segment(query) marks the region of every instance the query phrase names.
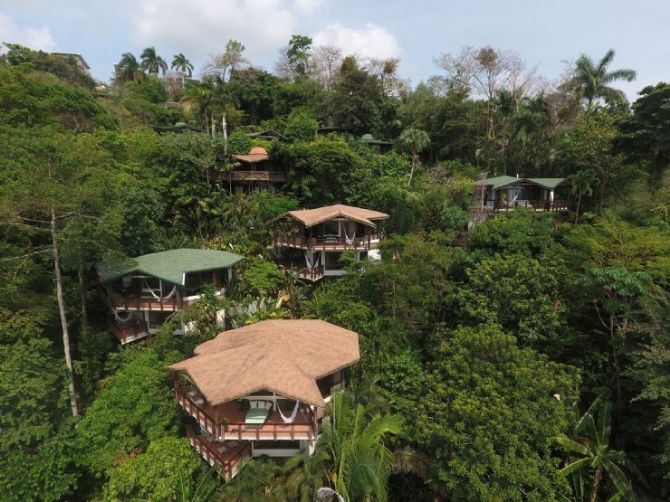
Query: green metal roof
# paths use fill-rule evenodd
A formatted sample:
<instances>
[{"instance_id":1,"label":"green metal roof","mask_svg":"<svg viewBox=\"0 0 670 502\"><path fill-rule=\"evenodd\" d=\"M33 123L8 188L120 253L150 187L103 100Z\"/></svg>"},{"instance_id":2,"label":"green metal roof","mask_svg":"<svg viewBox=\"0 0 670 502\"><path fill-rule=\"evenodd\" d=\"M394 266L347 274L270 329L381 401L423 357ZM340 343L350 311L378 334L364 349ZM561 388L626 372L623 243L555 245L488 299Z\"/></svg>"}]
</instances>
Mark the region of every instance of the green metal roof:
<instances>
[{"instance_id":1,"label":"green metal roof","mask_svg":"<svg viewBox=\"0 0 670 502\"><path fill-rule=\"evenodd\" d=\"M242 256L224 251L192 249L176 249L148 254L137 257L121 265L114 266L103 264L98 264L98 271L103 282L108 282L131 273L151 276L178 285L185 285L185 274L228 268L242 260Z\"/></svg>"},{"instance_id":2,"label":"green metal roof","mask_svg":"<svg viewBox=\"0 0 670 502\"><path fill-rule=\"evenodd\" d=\"M367 133L363 135L362 135L359 141L363 143L382 145L392 145L392 143L374 138L371 133Z\"/></svg>"},{"instance_id":3,"label":"green metal roof","mask_svg":"<svg viewBox=\"0 0 670 502\"><path fill-rule=\"evenodd\" d=\"M502 176L498 176L477 181L477 185L483 185L490 186L494 189L502 188L502 187L515 184L521 182L529 182L543 187L550 190L555 188L567 179L563 178L521 178L513 176L504 175Z\"/></svg>"}]
</instances>

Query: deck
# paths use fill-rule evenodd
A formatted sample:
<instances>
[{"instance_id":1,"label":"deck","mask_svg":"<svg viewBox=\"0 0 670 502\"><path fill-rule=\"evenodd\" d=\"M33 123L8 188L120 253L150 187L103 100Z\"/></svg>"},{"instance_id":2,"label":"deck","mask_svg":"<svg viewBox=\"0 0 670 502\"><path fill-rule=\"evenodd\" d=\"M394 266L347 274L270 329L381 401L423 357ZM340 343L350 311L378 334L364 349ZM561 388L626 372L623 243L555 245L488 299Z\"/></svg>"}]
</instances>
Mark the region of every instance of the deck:
<instances>
[{"instance_id":1,"label":"deck","mask_svg":"<svg viewBox=\"0 0 670 502\"><path fill-rule=\"evenodd\" d=\"M218 470L222 477L227 481L231 479L237 474L240 461L251 456L252 451L251 444L247 441L228 441L224 442L216 441L212 438L204 435L197 435L191 427L187 427L186 432L190 442L194 449L199 453L201 457L213 467Z\"/></svg>"},{"instance_id":2,"label":"deck","mask_svg":"<svg viewBox=\"0 0 670 502\"><path fill-rule=\"evenodd\" d=\"M379 248L380 234L371 234L366 236L349 239L337 237L308 237L285 234L286 233L275 233L273 237L273 247L288 247L300 249L342 251L349 249L358 250L366 250Z\"/></svg>"},{"instance_id":3,"label":"deck","mask_svg":"<svg viewBox=\"0 0 670 502\"><path fill-rule=\"evenodd\" d=\"M202 295L195 295L183 298L175 295L166 300L157 300L153 297L141 296L142 297L128 296L119 296L112 301L112 309L122 311L151 311L172 312L177 311L190 306L199 300ZM214 296L221 301L225 296L225 292L221 291Z\"/></svg>"},{"instance_id":4,"label":"deck","mask_svg":"<svg viewBox=\"0 0 670 502\"><path fill-rule=\"evenodd\" d=\"M568 207L567 200L555 200L553 201L547 200L532 201L516 201L512 202L504 201L498 201L474 208L474 212L493 212L515 210L515 209L524 208L540 212L553 211L567 211Z\"/></svg>"},{"instance_id":5,"label":"deck","mask_svg":"<svg viewBox=\"0 0 670 502\"><path fill-rule=\"evenodd\" d=\"M114 335L122 345L145 337L149 335L145 322L140 320L134 320L128 323L116 323L113 319L108 319L108 328Z\"/></svg>"},{"instance_id":6,"label":"deck","mask_svg":"<svg viewBox=\"0 0 670 502\"><path fill-rule=\"evenodd\" d=\"M305 268L298 270L298 276L303 279L308 280L312 282L316 282L323 278L325 273L325 267L322 265L310 268Z\"/></svg>"},{"instance_id":7,"label":"deck","mask_svg":"<svg viewBox=\"0 0 670 502\"><path fill-rule=\"evenodd\" d=\"M267 171L263 170L251 171L240 171L234 170L230 172L230 181L248 181L271 182L287 182L287 177L285 173L280 171Z\"/></svg>"},{"instance_id":8,"label":"deck","mask_svg":"<svg viewBox=\"0 0 670 502\"><path fill-rule=\"evenodd\" d=\"M277 411L272 409L263 425L250 425L245 423L245 410L235 401L213 407L205 400L195 394L195 389L182 388L176 381L173 386L175 398L185 411L197 421L200 426L218 440L309 440L316 439L317 433L316 419L314 414L307 406L301 409L293 423L285 424Z\"/></svg>"}]
</instances>

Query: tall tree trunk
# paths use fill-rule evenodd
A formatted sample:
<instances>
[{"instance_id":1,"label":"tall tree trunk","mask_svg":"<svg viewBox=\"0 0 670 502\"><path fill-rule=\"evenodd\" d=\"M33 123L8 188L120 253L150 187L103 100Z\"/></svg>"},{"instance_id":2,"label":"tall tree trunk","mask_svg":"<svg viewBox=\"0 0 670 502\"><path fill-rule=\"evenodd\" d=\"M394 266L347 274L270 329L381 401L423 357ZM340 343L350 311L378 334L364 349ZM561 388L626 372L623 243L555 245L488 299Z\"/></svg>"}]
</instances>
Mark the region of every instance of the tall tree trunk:
<instances>
[{"instance_id":1,"label":"tall tree trunk","mask_svg":"<svg viewBox=\"0 0 670 502\"><path fill-rule=\"evenodd\" d=\"M582 192L580 191L578 195L578 199L577 204L575 218L575 225L578 221L580 210L582 196Z\"/></svg>"},{"instance_id":2,"label":"tall tree trunk","mask_svg":"<svg viewBox=\"0 0 670 502\"><path fill-rule=\"evenodd\" d=\"M60 259L57 242L57 223L55 211L52 207L51 212L51 233L56 284L57 297L62 329L62 334L65 358L69 379L68 386L70 397L71 412L74 417L78 416L78 409L74 384L74 378L73 367L70 350L70 343L68 326L65 307L61 272L60 265Z\"/></svg>"},{"instance_id":3,"label":"tall tree trunk","mask_svg":"<svg viewBox=\"0 0 670 502\"><path fill-rule=\"evenodd\" d=\"M81 318L82 332L87 332L88 328L88 320L86 302L85 272L83 263L80 263L78 267L78 277L80 290L81 302Z\"/></svg>"},{"instance_id":4,"label":"tall tree trunk","mask_svg":"<svg viewBox=\"0 0 670 502\"><path fill-rule=\"evenodd\" d=\"M414 172L417 159L418 155L415 153L413 153L412 158L411 170L408 182L408 190L411 186Z\"/></svg>"},{"instance_id":5,"label":"tall tree trunk","mask_svg":"<svg viewBox=\"0 0 670 502\"><path fill-rule=\"evenodd\" d=\"M487 105L487 137L489 141L493 141L495 136L494 135L494 126L493 107L491 102L489 101Z\"/></svg>"}]
</instances>

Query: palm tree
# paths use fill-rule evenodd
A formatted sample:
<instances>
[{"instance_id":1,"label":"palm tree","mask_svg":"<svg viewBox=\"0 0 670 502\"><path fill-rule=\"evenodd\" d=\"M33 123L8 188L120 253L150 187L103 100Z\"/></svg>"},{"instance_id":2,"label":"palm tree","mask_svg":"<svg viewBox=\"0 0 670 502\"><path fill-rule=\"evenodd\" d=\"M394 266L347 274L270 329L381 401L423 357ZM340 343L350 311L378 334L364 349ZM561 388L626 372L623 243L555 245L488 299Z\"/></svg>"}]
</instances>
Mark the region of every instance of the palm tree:
<instances>
[{"instance_id":1,"label":"palm tree","mask_svg":"<svg viewBox=\"0 0 670 502\"><path fill-rule=\"evenodd\" d=\"M145 48L141 55L141 67L149 73L152 74L158 75L159 72L166 73L168 67L167 64L163 58L157 55L156 49L153 47Z\"/></svg>"},{"instance_id":2,"label":"palm tree","mask_svg":"<svg viewBox=\"0 0 670 502\"><path fill-rule=\"evenodd\" d=\"M191 77L194 66L186 57L182 52L174 56L171 64L171 68L179 72L181 77L182 85L182 89L185 84L185 76Z\"/></svg>"},{"instance_id":3,"label":"palm tree","mask_svg":"<svg viewBox=\"0 0 670 502\"><path fill-rule=\"evenodd\" d=\"M127 52L123 54L117 66L117 78L123 81L141 81L145 76L140 64L132 53Z\"/></svg>"},{"instance_id":4,"label":"palm tree","mask_svg":"<svg viewBox=\"0 0 670 502\"><path fill-rule=\"evenodd\" d=\"M636 72L631 69L620 69L608 72L608 67L611 63L615 55L615 51L610 49L605 55L597 64L586 55L581 55L576 62L574 81L582 99L586 99L587 103L587 108L591 108L595 101L599 99L603 99L609 104L625 102L625 96L622 91L609 86L609 84L619 80L625 80L629 82L636 78Z\"/></svg>"},{"instance_id":5,"label":"palm tree","mask_svg":"<svg viewBox=\"0 0 670 502\"><path fill-rule=\"evenodd\" d=\"M325 454L318 449L312 456L307 453L301 453L289 458L285 463L283 467L284 472L287 473L286 482L286 486L287 494L291 500L303 502L313 502L317 496L318 490L324 485L325 477Z\"/></svg>"},{"instance_id":6,"label":"palm tree","mask_svg":"<svg viewBox=\"0 0 670 502\"><path fill-rule=\"evenodd\" d=\"M581 206L583 196L591 196L593 193L593 185L595 181L595 172L591 169L586 169L576 173L569 178L571 183L571 192L577 195L577 204L575 214L575 223L578 222Z\"/></svg>"},{"instance_id":7,"label":"palm tree","mask_svg":"<svg viewBox=\"0 0 670 502\"><path fill-rule=\"evenodd\" d=\"M605 474L616 497L631 497L633 492L631 482L625 473L624 469L641 476L634 465L627 459L624 452L610 448L611 421L611 404L608 399L610 393L604 393L597 397L575 426L575 439L571 439L564 435L555 440L569 452L578 456L570 459L568 464L559 471L562 476L570 476L573 481L573 487L579 500L584 500L587 490L585 484L588 475L591 474L590 502L596 502L598 495L598 491Z\"/></svg>"},{"instance_id":8,"label":"palm tree","mask_svg":"<svg viewBox=\"0 0 670 502\"><path fill-rule=\"evenodd\" d=\"M399 138L400 145L410 151L412 158L411 170L408 183L408 189L411 185L415 167L419 159L419 153L425 149L430 143L430 139L428 135L424 130L412 127L409 127L402 132Z\"/></svg>"},{"instance_id":9,"label":"palm tree","mask_svg":"<svg viewBox=\"0 0 670 502\"><path fill-rule=\"evenodd\" d=\"M183 102L197 107L197 114L202 121L205 131L209 132L210 128L208 122L210 113L215 99L213 86L210 85L208 79L203 79L203 82L189 82L182 99Z\"/></svg>"},{"instance_id":10,"label":"palm tree","mask_svg":"<svg viewBox=\"0 0 670 502\"><path fill-rule=\"evenodd\" d=\"M346 393L336 393L330 404L330 415L323 420L322 433L316 448L322 448L327 456L326 467L326 476L331 486L347 501L373 499L384 502L387 498L387 480L393 469L395 458L393 453L383 444L383 439L386 434L399 434L401 430L401 418L394 415L382 416L378 414L368 420L364 405L359 404L354 408L350 395Z\"/></svg>"}]
</instances>

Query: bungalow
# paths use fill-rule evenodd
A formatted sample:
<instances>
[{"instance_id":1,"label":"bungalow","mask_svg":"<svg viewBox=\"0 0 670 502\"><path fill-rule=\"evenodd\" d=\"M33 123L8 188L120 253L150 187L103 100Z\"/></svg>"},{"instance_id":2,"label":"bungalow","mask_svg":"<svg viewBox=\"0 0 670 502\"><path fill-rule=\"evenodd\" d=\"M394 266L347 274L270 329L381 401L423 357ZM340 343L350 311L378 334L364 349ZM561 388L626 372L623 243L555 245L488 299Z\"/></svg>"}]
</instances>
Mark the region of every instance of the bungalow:
<instances>
[{"instance_id":1,"label":"bungalow","mask_svg":"<svg viewBox=\"0 0 670 502\"><path fill-rule=\"evenodd\" d=\"M289 211L274 219L273 247L278 258L284 265L296 269L300 277L315 282L326 276L338 276L346 273L339 261L344 250L353 250L356 260L378 258L378 248L382 233L381 222L389 218L389 214L362 208L338 204L314 209Z\"/></svg>"},{"instance_id":2,"label":"bungalow","mask_svg":"<svg viewBox=\"0 0 670 502\"><path fill-rule=\"evenodd\" d=\"M240 459L259 456L288 457L300 452L313 453L325 407L332 394L345 386L344 369L360 361L358 334L321 320L267 320L220 333L217 337L196 347L193 357L172 365L174 394L177 401L195 422L187 428L187 435L197 452L227 480L236 475Z\"/></svg>"},{"instance_id":3,"label":"bungalow","mask_svg":"<svg viewBox=\"0 0 670 502\"><path fill-rule=\"evenodd\" d=\"M256 191L265 190L275 193L280 185L287 181L286 173L281 169L276 167L269 159L268 151L261 147L252 147L248 154L244 155L234 155L236 162L232 169L223 174L224 179L228 182L231 193L248 193Z\"/></svg>"},{"instance_id":4,"label":"bungalow","mask_svg":"<svg viewBox=\"0 0 670 502\"><path fill-rule=\"evenodd\" d=\"M359 142L368 146L372 150L377 153L383 154L388 152L392 147L393 143L374 138L370 133L361 136Z\"/></svg>"},{"instance_id":5,"label":"bungalow","mask_svg":"<svg viewBox=\"0 0 670 502\"><path fill-rule=\"evenodd\" d=\"M98 277L102 292L110 311L108 327L122 344L137 340L157 331L176 312L186 309L201 297L205 286L213 285L217 298L223 298L227 286L233 279L232 267L244 258L224 251L191 249L176 249L167 251L143 255L119 264L106 263L98 265ZM174 333L184 333L185 325Z\"/></svg>"},{"instance_id":6,"label":"bungalow","mask_svg":"<svg viewBox=\"0 0 670 502\"><path fill-rule=\"evenodd\" d=\"M266 130L248 133L247 136L254 139L262 139L268 141L277 140L285 142L289 140L285 136L277 131L273 129L268 129Z\"/></svg>"},{"instance_id":7,"label":"bungalow","mask_svg":"<svg viewBox=\"0 0 670 502\"><path fill-rule=\"evenodd\" d=\"M485 212L505 211L515 209L520 207L529 208L536 211L558 211L567 210L567 203L564 189L568 183L566 178L523 178L505 175L476 181L475 208Z\"/></svg>"},{"instance_id":8,"label":"bungalow","mask_svg":"<svg viewBox=\"0 0 670 502\"><path fill-rule=\"evenodd\" d=\"M74 62L77 67L83 71L87 72L90 70L90 66L81 54L77 53L52 52L51 55L70 61Z\"/></svg>"}]
</instances>

